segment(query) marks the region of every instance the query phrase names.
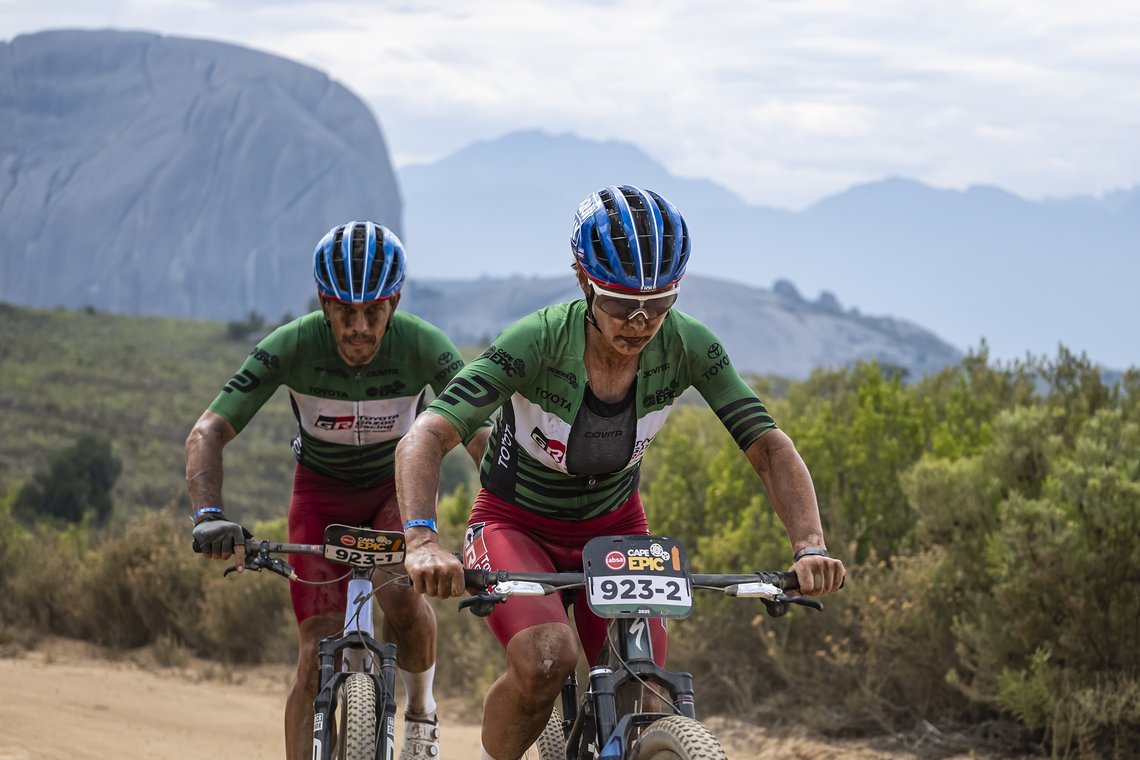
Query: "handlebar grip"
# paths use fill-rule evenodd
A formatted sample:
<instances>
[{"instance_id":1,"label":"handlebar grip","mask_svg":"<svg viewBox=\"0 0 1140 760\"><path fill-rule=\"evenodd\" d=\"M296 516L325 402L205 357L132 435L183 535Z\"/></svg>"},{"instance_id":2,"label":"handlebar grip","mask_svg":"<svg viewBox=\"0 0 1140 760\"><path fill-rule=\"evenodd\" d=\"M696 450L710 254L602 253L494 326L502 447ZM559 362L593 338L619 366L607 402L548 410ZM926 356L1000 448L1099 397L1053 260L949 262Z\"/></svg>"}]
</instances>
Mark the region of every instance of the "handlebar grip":
<instances>
[{"instance_id":1,"label":"handlebar grip","mask_svg":"<svg viewBox=\"0 0 1140 760\"><path fill-rule=\"evenodd\" d=\"M464 568L464 582L466 587L477 588L485 588L493 582L493 579L488 577L489 575L488 571L480 569L476 569Z\"/></svg>"}]
</instances>

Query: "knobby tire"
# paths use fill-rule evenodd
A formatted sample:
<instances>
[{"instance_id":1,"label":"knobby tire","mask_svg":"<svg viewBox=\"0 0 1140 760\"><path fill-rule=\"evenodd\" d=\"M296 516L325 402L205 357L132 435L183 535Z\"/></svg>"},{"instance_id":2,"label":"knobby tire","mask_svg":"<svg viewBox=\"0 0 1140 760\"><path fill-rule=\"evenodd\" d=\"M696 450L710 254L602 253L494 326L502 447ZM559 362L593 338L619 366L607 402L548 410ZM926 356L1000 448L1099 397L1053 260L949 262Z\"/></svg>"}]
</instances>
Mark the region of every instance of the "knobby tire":
<instances>
[{"instance_id":1,"label":"knobby tire","mask_svg":"<svg viewBox=\"0 0 1140 760\"><path fill-rule=\"evenodd\" d=\"M542 733L535 744L539 760L566 760L566 741L562 727L562 721L557 709L554 709Z\"/></svg>"},{"instance_id":2,"label":"knobby tire","mask_svg":"<svg viewBox=\"0 0 1140 760\"><path fill-rule=\"evenodd\" d=\"M354 673L347 677L342 688L342 698L339 706L340 716L340 730L338 734L334 756L338 760L375 760L376 755L377 725L377 698L375 682L371 676L363 673Z\"/></svg>"},{"instance_id":3,"label":"knobby tire","mask_svg":"<svg viewBox=\"0 0 1140 760\"><path fill-rule=\"evenodd\" d=\"M640 736L635 742L629 755L630 760L727 760L724 750L713 734L700 723L687 717L671 716L656 721L643 730Z\"/></svg>"}]
</instances>

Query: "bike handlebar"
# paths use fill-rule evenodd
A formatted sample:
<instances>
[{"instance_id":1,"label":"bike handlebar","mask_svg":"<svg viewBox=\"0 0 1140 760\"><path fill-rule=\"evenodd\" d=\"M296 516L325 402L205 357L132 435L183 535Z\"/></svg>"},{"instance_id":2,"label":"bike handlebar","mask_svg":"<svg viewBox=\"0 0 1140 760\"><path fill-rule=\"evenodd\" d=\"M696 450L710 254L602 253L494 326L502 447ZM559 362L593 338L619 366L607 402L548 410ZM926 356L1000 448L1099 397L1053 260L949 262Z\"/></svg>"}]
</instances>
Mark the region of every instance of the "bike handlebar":
<instances>
[{"instance_id":1,"label":"bike handlebar","mask_svg":"<svg viewBox=\"0 0 1140 760\"><path fill-rule=\"evenodd\" d=\"M499 570L464 569L465 586L481 590L459 604L460 609L470 609L474 615L483 617L490 615L496 605L505 601L511 595L547 595L557 591L581 589L585 584L585 572L556 573L518 572ZM771 616L778 617L786 613L790 603L822 610L822 605L818 600L801 596L788 596L783 592L799 590L798 578L795 572L779 571L760 571L750 574L691 574L693 589L721 590L730 596L760 598ZM488 586L495 586L495 592L487 592Z\"/></svg>"},{"instance_id":2,"label":"bike handlebar","mask_svg":"<svg viewBox=\"0 0 1140 760\"><path fill-rule=\"evenodd\" d=\"M547 573L523 572L515 572L500 570L464 569L465 586L476 588L483 588L508 581L528 582L548 585L560 590L578 588L585 584L585 575L581 572ZM798 590L799 586L798 578L795 572L775 571L758 571L750 574L703 574L695 573L691 575L694 588L721 589L737 584L762 582L771 584L785 591Z\"/></svg>"}]
</instances>

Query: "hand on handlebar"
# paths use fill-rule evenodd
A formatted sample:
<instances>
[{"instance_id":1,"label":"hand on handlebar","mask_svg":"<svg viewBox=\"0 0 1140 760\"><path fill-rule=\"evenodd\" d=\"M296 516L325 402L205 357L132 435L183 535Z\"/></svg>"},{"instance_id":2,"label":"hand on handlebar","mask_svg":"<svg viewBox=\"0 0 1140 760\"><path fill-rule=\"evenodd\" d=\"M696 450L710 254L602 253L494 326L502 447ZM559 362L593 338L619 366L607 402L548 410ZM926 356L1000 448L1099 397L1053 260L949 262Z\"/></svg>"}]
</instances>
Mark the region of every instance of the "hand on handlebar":
<instances>
[{"instance_id":1,"label":"hand on handlebar","mask_svg":"<svg viewBox=\"0 0 1140 760\"><path fill-rule=\"evenodd\" d=\"M193 527L193 550L202 553L212 559L227 559L235 555L235 568L240 572L245 568L246 540L253 537L250 532L237 523L222 519L202 521Z\"/></svg>"},{"instance_id":2,"label":"hand on handlebar","mask_svg":"<svg viewBox=\"0 0 1140 760\"><path fill-rule=\"evenodd\" d=\"M792 569L796 572L801 593L808 596L821 596L833 593L843 587L845 576L845 568L841 560L817 555L808 555L803 557L793 565Z\"/></svg>"},{"instance_id":3,"label":"hand on handlebar","mask_svg":"<svg viewBox=\"0 0 1140 760\"><path fill-rule=\"evenodd\" d=\"M456 556L442 547L437 541L426 541L415 546L408 547L404 562L405 568L415 590L428 596L443 599L464 595L464 577L462 564Z\"/></svg>"}]
</instances>

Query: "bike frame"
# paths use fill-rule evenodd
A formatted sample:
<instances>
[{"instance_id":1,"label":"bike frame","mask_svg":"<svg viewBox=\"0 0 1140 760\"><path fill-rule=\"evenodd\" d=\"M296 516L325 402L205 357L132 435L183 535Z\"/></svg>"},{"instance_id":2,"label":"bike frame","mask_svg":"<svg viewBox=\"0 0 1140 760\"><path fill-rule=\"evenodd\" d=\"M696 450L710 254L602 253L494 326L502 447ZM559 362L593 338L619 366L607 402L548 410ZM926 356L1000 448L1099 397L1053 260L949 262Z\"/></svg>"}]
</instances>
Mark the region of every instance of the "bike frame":
<instances>
[{"instance_id":1,"label":"bike frame","mask_svg":"<svg viewBox=\"0 0 1140 760\"><path fill-rule=\"evenodd\" d=\"M621 618L610 621L608 635L616 634L617 655L622 663L621 669L616 671L608 665L604 652L600 663L592 667L589 674L589 688L579 701L577 678L572 674L564 685L561 696L564 734L567 738L566 749L568 760L574 760L581 756L579 748L584 740L594 739L598 748L597 758L624 758L637 731L663 717L677 714L696 720L695 701L692 676L688 673L674 673L658 666L653 660L652 641L648 636L648 618ZM619 715L617 701L617 692L626 684L638 685L647 684L660 687L666 692L675 709L672 713L640 712Z\"/></svg>"},{"instance_id":2,"label":"bike frame","mask_svg":"<svg viewBox=\"0 0 1140 760\"><path fill-rule=\"evenodd\" d=\"M368 674L375 682L377 695L382 696L376 701L378 734L376 760L392 760L395 746L395 712L396 648L394 644L380 642L374 637L371 569L353 567L348 586L344 629L342 636L323 639L319 645L318 672L318 692L314 704L313 760L328 760L332 747L332 717L336 711L341 686L351 673ZM340 670L335 669L338 655L342 662Z\"/></svg>"}]
</instances>

